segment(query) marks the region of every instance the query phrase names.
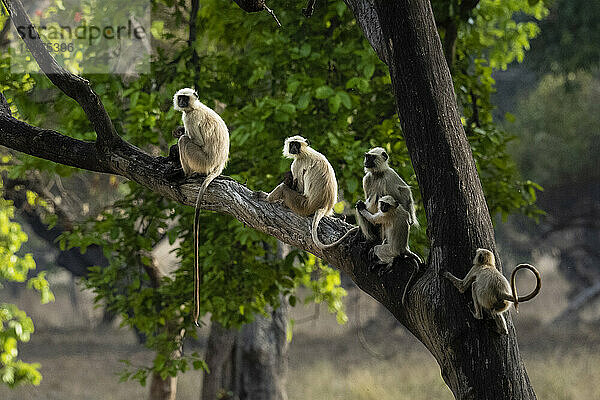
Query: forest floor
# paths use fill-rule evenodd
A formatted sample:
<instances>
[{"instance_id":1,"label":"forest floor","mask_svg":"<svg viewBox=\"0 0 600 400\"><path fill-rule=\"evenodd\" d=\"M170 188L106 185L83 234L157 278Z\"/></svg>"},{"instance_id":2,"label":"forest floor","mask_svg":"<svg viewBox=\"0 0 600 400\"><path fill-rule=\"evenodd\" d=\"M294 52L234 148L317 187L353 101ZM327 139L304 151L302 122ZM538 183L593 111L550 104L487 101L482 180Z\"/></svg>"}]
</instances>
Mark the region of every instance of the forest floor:
<instances>
[{"instance_id":1,"label":"forest floor","mask_svg":"<svg viewBox=\"0 0 600 400\"><path fill-rule=\"evenodd\" d=\"M321 399L368 400L407 399L453 399L452 394L441 379L439 367L428 351L375 302L355 289L350 289L346 304L349 322L339 326L323 305L317 314L314 304L293 308L292 316L296 321L289 353L288 393L290 400ZM21 344L20 355L24 361L41 363L42 383L39 387L25 386L12 390L0 385L0 400L67 400L144 399L148 390L134 381L119 383L118 374L126 367L120 360L127 359L135 365L150 365L153 353L137 343L134 335L125 328L112 327L108 329L91 328L98 319L98 311L91 308L90 296L55 288L57 302L39 307L34 299L23 293L11 299L7 289L0 291L1 300L16 303L30 314L36 323L37 330L29 343ZM540 297L521 307L518 315L513 314L522 355L533 386L540 400L588 400L600 398L600 331L583 322L575 326L547 324L565 303L562 299L566 289L564 282L553 282L546 273L544 290ZM201 374L192 370L179 378L177 399L184 400L199 399ZM359 325L367 344L358 339ZM200 343L204 342L207 328L201 330ZM548 311L549 303L558 310Z\"/></svg>"}]
</instances>

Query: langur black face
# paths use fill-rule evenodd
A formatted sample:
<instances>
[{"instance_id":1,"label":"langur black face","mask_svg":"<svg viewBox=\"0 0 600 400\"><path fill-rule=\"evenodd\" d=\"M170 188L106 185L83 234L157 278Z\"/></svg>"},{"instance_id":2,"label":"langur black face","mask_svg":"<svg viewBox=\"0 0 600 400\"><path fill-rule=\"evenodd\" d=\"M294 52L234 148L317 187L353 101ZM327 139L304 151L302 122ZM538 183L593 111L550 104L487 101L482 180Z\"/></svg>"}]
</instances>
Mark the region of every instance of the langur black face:
<instances>
[{"instance_id":1,"label":"langur black face","mask_svg":"<svg viewBox=\"0 0 600 400\"><path fill-rule=\"evenodd\" d=\"M374 169L374 168L378 169L382 167L388 159L388 155L384 150L378 153L377 149L373 149L365 154L364 165L365 168Z\"/></svg>"},{"instance_id":2,"label":"langur black face","mask_svg":"<svg viewBox=\"0 0 600 400\"><path fill-rule=\"evenodd\" d=\"M482 265L486 263L486 255L482 253L480 253L478 257L478 263Z\"/></svg>"},{"instance_id":3,"label":"langur black face","mask_svg":"<svg viewBox=\"0 0 600 400\"><path fill-rule=\"evenodd\" d=\"M301 146L301 142L297 141L290 141L289 144L288 152L291 154L299 154L300 152Z\"/></svg>"},{"instance_id":4,"label":"langur black face","mask_svg":"<svg viewBox=\"0 0 600 400\"><path fill-rule=\"evenodd\" d=\"M383 201L379 203L379 207L381 211L381 212L385 213L389 211L392 207L393 206L386 202L383 202Z\"/></svg>"},{"instance_id":5,"label":"langur black face","mask_svg":"<svg viewBox=\"0 0 600 400\"><path fill-rule=\"evenodd\" d=\"M375 154L367 153L365 153L364 166L366 168L373 168L376 166L375 162L376 156Z\"/></svg>"},{"instance_id":6,"label":"langur black face","mask_svg":"<svg viewBox=\"0 0 600 400\"><path fill-rule=\"evenodd\" d=\"M190 97L187 95L178 95L177 98L177 105L181 108L185 108L189 107L190 101Z\"/></svg>"}]
</instances>

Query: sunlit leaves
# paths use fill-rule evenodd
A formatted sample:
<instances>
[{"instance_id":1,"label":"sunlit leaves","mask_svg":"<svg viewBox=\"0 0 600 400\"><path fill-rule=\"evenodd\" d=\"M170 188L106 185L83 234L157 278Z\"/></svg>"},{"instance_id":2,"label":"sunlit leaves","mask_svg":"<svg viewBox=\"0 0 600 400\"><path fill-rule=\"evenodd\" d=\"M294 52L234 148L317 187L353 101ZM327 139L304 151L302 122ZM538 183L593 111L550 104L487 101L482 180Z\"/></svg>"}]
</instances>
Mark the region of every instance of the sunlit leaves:
<instances>
[{"instance_id":1,"label":"sunlit leaves","mask_svg":"<svg viewBox=\"0 0 600 400\"><path fill-rule=\"evenodd\" d=\"M19 310L14 304L0 303L0 381L11 387L27 383L37 385L41 382L40 365L35 363L24 363L18 359L18 342L28 342L34 330L33 322L24 311ZM27 241L27 236L21 229L20 225L12 220L14 216L14 208L10 202L0 197L0 286L3 281L20 282L27 282L27 286L34 289L40 293L42 303L53 301L54 297L45 278L44 271L37 276L28 279L28 274L34 270L36 266L31 254L22 254L21 249L22 244ZM29 196L30 202L35 203L35 198Z\"/></svg>"}]
</instances>

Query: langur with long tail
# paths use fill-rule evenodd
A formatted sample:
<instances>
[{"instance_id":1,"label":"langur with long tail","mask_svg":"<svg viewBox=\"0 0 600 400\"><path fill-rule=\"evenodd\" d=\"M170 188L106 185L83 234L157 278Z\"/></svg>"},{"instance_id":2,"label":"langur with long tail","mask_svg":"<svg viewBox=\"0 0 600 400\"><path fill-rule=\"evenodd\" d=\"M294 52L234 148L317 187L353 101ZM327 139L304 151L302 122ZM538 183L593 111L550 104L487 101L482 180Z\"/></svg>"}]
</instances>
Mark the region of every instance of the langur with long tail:
<instances>
[{"instance_id":1,"label":"langur with long tail","mask_svg":"<svg viewBox=\"0 0 600 400\"><path fill-rule=\"evenodd\" d=\"M447 271L443 271L443 276L447 279L462 293L471 288L474 311L473 315L477 319L483 319L483 309L490 313L496 324L496 328L499 333L508 334L506 321L503 315L509 308L512 301L517 311L519 303L533 299L539 292L541 288L541 278L537 269L528 264L520 264L512 271L510 283L496 267L494 254L490 250L479 248L476 252L473 262L473 266L462 281ZM518 297L515 280L516 274L520 269L529 269L534 275L536 279L536 288L526 296Z\"/></svg>"},{"instance_id":2,"label":"langur with long tail","mask_svg":"<svg viewBox=\"0 0 600 400\"><path fill-rule=\"evenodd\" d=\"M311 235L314 243L321 249L329 248L338 244L346 238L348 234L359 229L354 228L347 232L344 236L333 243L325 245L320 240L317 234L318 225L321 219L332 214L334 206L337 200L337 182L333 168L325 156L312 148L309 141L301 136L294 136L286 139L284 143L283 152L284 157L293 159L291 167L291 174L287 175L285 180L268 194L267 201L271 202L282 201L289 208L297 214L303 216L314 215L311 228Z\"/></svg>"},{"instance_id":3,"label":"langur with long tail","mask_svg":"<svg viewBox=\"0 0 600 400\"><path fill-rule=\"evenodd\" d=\"M186 178L195 173L206 176L200 188L196 199L194 223L194 307L193 315L195 324L199 326L198 321L200 313L200 286L202 282L202 273L199 263L198 254L199 214L201 201L208 186L215 178L221 174L227 163L229 151L229 132L225 123L215 111L200 102L198 95L193 89L185 88L180 90L174 95L173 102L175 110L181 111L185 132L178 140L178 146L181 165Z\"/></svg>"}]
</instances>

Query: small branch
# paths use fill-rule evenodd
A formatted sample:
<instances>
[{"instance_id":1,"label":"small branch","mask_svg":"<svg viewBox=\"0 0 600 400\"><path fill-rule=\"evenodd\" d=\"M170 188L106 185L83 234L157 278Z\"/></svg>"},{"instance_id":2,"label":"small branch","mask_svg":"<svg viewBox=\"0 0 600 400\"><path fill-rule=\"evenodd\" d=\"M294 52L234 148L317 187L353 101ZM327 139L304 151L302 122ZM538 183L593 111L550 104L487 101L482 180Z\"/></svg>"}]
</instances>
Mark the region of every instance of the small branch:
<instances>
[{"instance_id":1,"label":"small branch","mask_svg":"<svg viewBox=\"0 0 600 400\"><path fill-rule=\"evenodd\" d=\"M199 91L198 83L200 71L199 57L195 47L195 44L197 36L197 31L196 26L198 14L200 8L200 4L199 0L192 0L192 4L190 13L188 46L192 49L191 66L190 70L194 70L194 89Z\"/></svg>"},{"instance_id":2,"label":"small branch","mask_svg":"<svg viewBox=\"0 0 600 400\"><path fill-rule=\"evenodd\" d=\"M283 27L282 26L276 15L272 9L270 9L265 3L264 8L273 18L279 27Z\"/></svg>"},{"instance_id":3,"label":"small branch","mask_svg":"<svg viewBox=\"0 0 600 400\"><path fill-rule=\"evenodd\" d=\"M265 0L233 0L241 9L245 11L250 13L255 12L267 11L274 19L280 28L282 26L275 14L265 3Z\"/></svg>"},{"instance_id":4,"label":"small branch","mask_svg":"<svg viewBox=\"0 0 600 400\"><path fill-rule=\"evenodd\" d=\"M116 145L121 141L102 103L91 87L89 81L71 73L58 64L46 48L40 38L39 34L27 15L20 0L1 0L7 10L14 25L18 32L42 70L51 81L55 85L68 96L77 101L84 111L97 135L97 143L100 149L104 151Z\"/></svg>"},{"instance_id":5,"label":"small branch","mask_svg":"<svg viewBox=\"0 0 600 400\"><path fill-rule=\"evenodd\" d=\"M308 0L308 2L305 9L304 7L302 10L303 15L307 18L309 18L313 15L314 11L314 8L316 0Z\"/></svg>"}]
</instances>

